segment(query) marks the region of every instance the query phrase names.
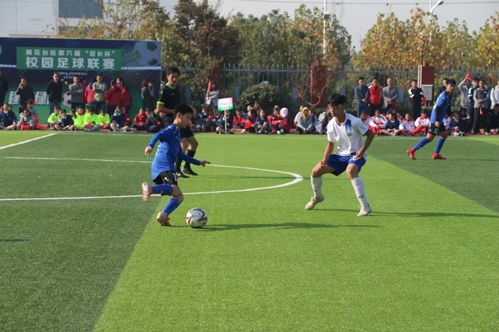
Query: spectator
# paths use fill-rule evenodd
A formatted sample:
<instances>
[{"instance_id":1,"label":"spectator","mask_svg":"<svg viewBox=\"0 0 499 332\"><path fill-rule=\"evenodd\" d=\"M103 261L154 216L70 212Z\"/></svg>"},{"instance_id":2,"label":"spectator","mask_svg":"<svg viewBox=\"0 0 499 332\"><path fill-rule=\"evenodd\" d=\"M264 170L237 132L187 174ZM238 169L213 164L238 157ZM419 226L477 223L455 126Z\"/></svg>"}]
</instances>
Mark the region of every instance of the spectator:
<instances>
[{"instance_id":1,"label":"spectator","mask_svg":"<svg viewBox=\"0 0 499 332\"><path fill-rule=\"evenodd\" d=\"M452 134L454 129L457 125L457 122L453 116L452 117L450 113L445 113L443 121L444 128Z\"/></svg>"},{"instance_id":2,"label":"spectator","mask_svg":"<svg viewBox=\"0 0 499 332\"><path fill-rule=\"evenodd\" d=\"M147 120L147 113L145 109L146 108L141 108L134 118L133 124L131 127L132 131L144 131L148 128L146 126Z\"/></svg>"},{"instance_id":3,"label":"spectator","mask_svg":"<svg viewBox=\"0 0 499 332\"><path fill-rule=\"evenodd\" d=\"M316 121L315 116L307 107L303 107L300 112L296 114L295 121L295 125L300 135L301 134L315 134L316 132Z\"/></svg>"},{"instance_id":4,"label":"spectator","mask_svg":"<svg viewBox=\"0 0 499 332\"><path fill-rule=\"evenodd\" d=\"M489 101L488 90L485 84L484 80L480 80L479 83L478 88L474 90L473 98L474 100L474 118L473 122L472 133L480 132L480 134L485 134L486 125L487 121L487 112L489 108Z\"/></svg>"},{"instance_id":5,"label":"spectator","mask_svg":"<svg viewBox=\"0 0 499 332\"><path fill-rule=\"evenodd\" d=\"M125 116L123 113L122 107L118 106L117 106L111 119L111 130L115 132L121 131L125 132L129 130L129 127L125 125Z\"/></svg>"},{"instance_id":6,"label":"spectator","mask_svg":"<svg viewBox=\"0 0 499 332\"><path fill-rule=\"evenodd\" d=\"M442 92L446 90L447 83L449 79L448 78L444 78L442 81L442 86L439 88L437 96L439 96Z\"/></svg>"},{"instance_id":7,"label":"spectator","mask_svg":"<svg viewBox=\"0 0 499 332\"><path fill-rule=\"evenodd\" d=\"M157 98L157 94L154 88L154 86L153 82L147 80L143 80L141 84L141 88L142 106L146 111L152 111L156 108Z\"/></svg>"},{"instance_id":8,"label":"spectator","mask_svg":"<svg viewBox=\"0 0 499 332\"><path fill-rule=\"evenodd\" d=\"M148 113L148 118L146 122L147 131L151 133L155 133L160 131L160 130L164 128L163 121L160 115L160 114L159 110L155 109L154 111Z\"/></svg>"},{"instance_id":9,"label":"spectator","mask_svg":"<svg viewBox=\"0 0 499 332\"><path fill-rule=\"evenodd\" d=\"M495 110L499 109L499 79L497 82L497 85L491 89L490 93L491 107L491 111L495 113Z\"/></svg>"},{"instance_id":10,"label":"spectator","mask_svg":"<svg viewBox=\"0 0 499 332\"><path fill-rule=\"evenodd\" d=\"M209 80L207 90L205 97L205 103L208 107L209 109L213 109L217 107L218 103L219 94L219 90L215 82Z\"/></svg>"},{"instance_id":11,"label":"spectator","mask_svg":"<svg viewBox=\"0 0 499 332\"><path fill-rule=\"evenodd\" d=\"M403 120L401 121L399 126L398 131L396 131L395 135L405 135L403 136L413 135L412 132L416 127L413 119L410 113L406 113Z\"/></svg>"},{"instance_id":12,"label":"spectator","mask_svg":"<svg viewBox=\"0 0 499 332\"><path fill-rule=\"evenodd\" d=\"M35 122L35 124L38 124L39 122L39 118L37 110L34 107L34 103L33 101L29 101L27 105L26 109L30 111L30 113L33 118ZM56 107L54 107L58 109L60 108Z\"/></svg>"},{"instance_id":13,"label":"spectator","mask_svg":"<svg viewBox=\"0 0 499 332\"><path fill-rule=\"evenodd\" d=\"M83 122L84 126L84 131L90 132L93 131L97 131L101 129L102 127L100 124L99 117L95 112L93 108L94 107L87 107Z\"/></svg>"},{"instance_id":14,"label":"spectator","mask_svg":"<svg viewBox=\"0 0 499 332\"><path fill-rule=\"evenodd\" d=\"M11 109L10 105L8 103L4 103L2 106L2 110L0 113L0 129L5 130L15 130L17 126L17 118L15 114Z\"/></svg>"},{"instance_id":15,"label":"spectator","mask_svg":"<svg viewBox=\"0 0 499 332\"><path fill-rule=\"evenodd\" d=\"M371 111L370 109L370 114L374 114L376 110L380 109L382 105L382 90L380 86L378 85L378 81L374 78L370 87L369 86L370 105Z\"/></svg>"},{"instance_id":16,"label":"spectator","mask_svg":"<svg viewBox=\"0 0 499 332\"><path fill-rule=\"evenodd\" d=\"M463 134L458 136L463 136L469 134L471 128L471 124L469 120L470 120L468 112L465 110L461 110L460 112L455 112L454 114L458 113L457 114L459 115L458 119L458 123L459 131Z\"/></svg>"},{"instance_id":17,"label":"spectator","mask_svg":"<svg viewBox=\"0 0 499 332\"><path fill-rule=\"evenodd\" d=\"M191 119L191 129L195 132L199 132L203 131L203 120L201 117L201 115L197 108L193 108L193 113Z\"/></svg>"},{"instance_id":18,"label":"spectator","mask_svg":"<svg viewBox=\"0 0 499 332\"><path fill-rule=\"evenodd\" d=\"M327 130L327 125L329 122L331 118L330 115L330 113L326 111L321 112L316 123L316 132L319 134L326 134ZM366 113L363 111L360 116L363 116L361 115ZM368 108L367 110L366 108L366 112L369 112Z\"/></svg>"},{"instance_id":19,"label":"spectator","mask_svg":"<svg viewBox=\"0 0 499 332\"><path fill-rule=\"evenodd\" d=\"M228 109L224 113L220 113L216 119L217 126L216 129L217 134L234 134L233 123L233 117Z\"/></svg>"},{"instance_id":20,"label":"spectator","mask_svg":"<svg viewBox=\"0 0 499 332\"><path fill-rule=\"evenodd\" d=\"M33 130L37 129L35 121L31 113L28 109L25 109L21 115L20 116L19 121L17 125L17 129L22 130Z\"/></svg>"},{"instance_id":21,"label":"spectator","mask_svg":"<svg viewBox=\"0 0 499 332\"><path fill-rule=\"evenodd\" d=\"M93 92L93 100L95 111L100 113L101 109L106 109L106 95L108 91L108 89L107 84L103 81L103 77L100 73L96 77L96 82L95 82L91 85Z\"/></svg>"},{"instance_id":22,"label":"spectator","mask_svg":"<svg viewBox=\"0 0 499 332\"><path fill-rule=\"evenodd\" d=\"M285 133L289 133L291 129L291 123L289 120L289 112L288 108L284 107L280 109L279 114L280 114L282 119L281 126ZM261 108L262 107L258 108L261 109Z\"/></svg>"},{"instance_id":23,"label":"spectator","mask_svg":"<svg viewBox=\"0 0 499 332\"><path fill-rule=\"evenodd\" d=\"M84 105L90 104L95 106L93 107L97 110L97 106L95 105L94 98L94 91L92 87L93 83L89 83L85 85L84 86L83 101Z\"/></svg>"},{"instance_id":24,"label":"spectator","mask_svg":"<svg viewBox=\"0 0 499 332\"><path fill-rule=\"evenodd\" d=\"M119 83L118 85L117 80L113 83L115 84L112 83L106 94L107 106L107 110L109 114L113 114L113 110L114 112L118 106L121 106L122 90L123 90L120 84Z\"/></svg>"},{"instance_id":25,"label":"spectator","mask_svg":"<svg viewBox=\"0 0 499 332\"><path fill-rule=\"evenodd\" d=\"M382 135L382 131L386 122L386 118L382 115L378 109L374 112L374 116L370 118L369 127L372 132L376 135Z\"/></svg>"},{"instance_id":26,"label":"spectator","mask_svg":"<svg viewBox=\"0 0 499 332\"><path fill-rule=\"evenodd\" d=\"M385 135L391 136L395 136L399 130L400 122L394 114L395 113L388 113L388 118L383 128L382 129L382 134Z\"/></svg>"},{"instance_id":27,"label":"spectator","mask_svg":"<svg viewBox=\"0 0 499 332\"><path fill-rule=\"evenodd\" d=\"M9 86L8 82L3 75L3 71L0 70L0 107L2 107L5 101L5 96L8 91Z\"/></svg>"},{"instance_id":28,"label":"spectator","mask_svg":"<svg viewBox=\"0 0 499 332\"><path fill-rule=\"evenodd\" d=\"M397 106L398 94L398 88L395 87L391 78L387 78L387 86L383 88L382 92L385 111L387 112L391 109L396 107Z\"/></svg>"},{"instance_id":29,"label":"spectator","mask_svg":"<svg viewBox=\"0 0 499 332\"><path fill-rule=\"evenodd\" d=\"M50 114L47 121L48 125L48 127L50 130L54 130L55 129L55 125L59 122L60 118L60 112L61 110L56 106L55 108L54 106L54 111Z\"/></svg>"},{"instance_id":30,"label":"spectator","mask_svg":"<svg viewBox=\"0 0 499 332\"><path fill-rule=\"evenodd\" d=\"M110 129L110 124L111 122L110 117L106 110L102 109L101 108L100 113L98 116L98 122L101 127L101 129Z\"/></svg>"},{"instance_id":31,"label":"spectator","mask_svg":"<svg viewBox=\"0 0 499 332\"><path fill-rule=\"evenodd\" d=\"M48 96L49 104L49 109L50 113L54 112L54 106L57 106L60 110L62 99L62 92L64 84L63 83L60 78L60 76L58 73L54 73L52 79L48 84L46 91Z\"/></svg>"},{"instance_id":32,"label":"spectator","mask_svg":"<svg viewBox=\"0 0 499 332\"><path fill-rule=\"evenodd\" d=\"M420 117L417 118L415 122L415 126L416 128L412 131L411 132L412 135L421 135L421 136L425 135L428 131L430 123L430 119L428 118L427 113L426 111L422 111Z\"/></svg>"},{"instance_id":33,"label":"spectator","mask_svg":"<svg viewBox=\"0 0 499 332\"><path fill-rule=\"evenodd\" d=\"M206 132L210 132L215 131L216 125L214 118L213 111L209 110L208 107L204 106L201 111L200 116L202 127L202 131Z\"/></svg>"},{"instance_id":34,"label":"spectator","mask_svg":"<svg viewBox=\"0 0 499 332\"><path fill-rule=\"evenodd\" d=\"M83 107L79 107L76 112L72 111L72 118L75 130L83 130L84 128L84 120L85 114L84 109ZM88 104L84 107L89 108L93 107L92 106L92 104Z\"/></svg>"},{"instance_id":35,"label":"spectator","mask_svg":"<svg viewBox=\"0 0 499 332\"><path fill-rule=\"evenodd\" d=\"M124 82L121 78L117 78L116 80L116 84L121 87L120 102L120 106L122 106L128 115L131 106L132 100L131 96L127 88L124 84ZM128 126L129 124L130 123L126 124Z\"/></svg>"},{"instance_id":36,"label":"spectator","mask_svg":"<svg viewBox=\"0 0 499 332\"><path fill-rule=\"evenodd\" d=\"M20 81L16 94L19 95L19 113L21 114L27 107L28 102L30 102L34 100L34 94L32 88L28 84L27 80L25 78L21 78Z\"/></svg>"},{"instance_id":37,"label":"spectator","mask_svg":"<svg viewBox=\"0 0 499 332\"><path fill-rule=\"evenodd\" d=\"M418 118L421 112L422 101L424 96L422 89L417 86L417 80L412 80L410 89L408 91L409 98L410 114L412 118Z\"/></svg>"},{"instance_id":38,"label":"spectator","mask_svg":"<svg viewBox=\"0 0 499 332\"><path fill-rule=\"evenodd\" d=\"M269 124L271 133L284 134L288 131L286 129L288 125L286 121L280 114L278 109L274 108L273 113L267 117Z\"/></svg>"},{"instance_id":39,"label":"spectator","mask_svg":"<svg viewBox=\"0 0 499 332\"><path fill-rule=\"evenodd\" d=\"M67 114L66 110L62 109L60 111L60 118L58 122L54 125L54 128L59 131L66 131L75 130L74 124L72 118Z\"/></svg>"},{"instance_id":40,"label":"spectator","mask_svg":"<svg viewBox=\"0 0 499 332\"><path fill-rule=\"evenodd\" d=\"M369 128L370 126L371 117L369 115L369 111L367 112L362 112L360 115L360 120L363 122L365 126Z\"/></svg>"},{"instance_id":41,"label":"spectator","mask_svg":"<svg viewBox=\"0 0 499 332\"><path fill-rule=\"evenodd\" d=\"M454 112L452 115L452 121L449 126L450 134L454 136L462 136L466 135L464 129L466 125L461 116L461 115L463 111L462 109L461 112Z\"/></svg>"},{"instance_id":42,"label":"spectator","mask_svg":"<svg viewBox=\"0 0 499 332\"><path fill-rule=\"evenodd\" d=\"M269 123L266 115L264 110L261 109L258 116L255 121L255 130L257 134L268 134L269 132Z\"/></svg>"},{"instance_id":43,"label":"spectator","mask_svg":"<svg viewBox=\"0 0 499 332\"><path fill-rule=\"evenodd\" d=\"M248 127L248 122L246 117L239 108L238 110L237 108L235 116L233 116L232 122L234 130L235 129L240 129L244 130L240 133L244 133Z\"/></svg>"},{"instance_id":44,"label":"spectator","mask_svg":"<svg viewBox=\"0 0 499 332\"><path fill-rule=\"evenodd\" d=\"M360 117L361 112L365 112L368 113L370 96L369 89L366 85L363 77L359 77L358 83L358 87L357 85L354 90L355 98L357 102L357 117Z\"/></svg>"},{"instance_id":45,"label":"spectator","mask_svg":"<svg viewBox=\"0 0 499 332\"><path fill-rule=\"evenodd\" d=\"M82 107L84 106L83 101L84 103L84 92L85 88L84 87L80 82L80 80L78 76L74 76L73 78L73 82L69 87L70 95L71 97L70 101L72 110L76 110L78 107Z\"/></svg>"},{"instance_id":46,"label":"spectator","mask_svg":"<svg viewBox=\"0 0 499 332\"><path fill-rule=\"evenodd\" d=\"M465 110L467 113L470 109L470 99L468 94L469 94L471 86L471 81L469 78L465 78L463 81L458 84L458 88L460 95L460 107L461 107L460 111Z\"/></svg>"}]
</instances>

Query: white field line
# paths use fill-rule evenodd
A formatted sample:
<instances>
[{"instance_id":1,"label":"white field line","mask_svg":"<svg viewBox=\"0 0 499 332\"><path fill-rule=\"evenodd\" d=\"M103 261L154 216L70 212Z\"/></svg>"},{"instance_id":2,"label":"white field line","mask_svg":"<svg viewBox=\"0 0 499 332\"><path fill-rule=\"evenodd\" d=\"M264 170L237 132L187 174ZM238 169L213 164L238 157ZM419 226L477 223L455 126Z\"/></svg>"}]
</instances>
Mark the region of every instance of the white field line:
<instances>
[{"instance_id":1,"label":"white field line","mask_svg":"<svg viewBox=\"0 0 499 332\"><path fill-rule=\"evenodd\" d=\"M57 134L58 133L52 133L50 134L49 134L34 138L19 142L4 146L0 146L0 150L2 150L10 148L24 144L32 142L38 140L53 136Z\"/></svg>"},{"instance_id":2,"label":"white field line","mask_svg":"<svg viewBox=\"0 0 499 332\"><path fill-rule=\"evenodd\" d=\"M226 190L199 192L189 192L183 194L185 195L217 194L228 193L248 192L275 189L293 185L302 181L303 177L300 175L295 173L283 171L240 166L218 165L208 165L211 167L215 167L241 169L274 173L283 174L294 177L294 180L281 184L270 186L250 188L240 189ZM11 201L42 201L65 200L79 200L102 199L112 199L135 198L141 197L141 195L115 195L111 196L91 196L69 197L46 197L24 198L0 198L0 202ZM121 160L103 159L71 158L60 158L38 157L0 157L3 159L14 159L37 160L59 160L82 161L106 162L139 163L150 163L150 161Z\"/></svg>"}]
</instances>

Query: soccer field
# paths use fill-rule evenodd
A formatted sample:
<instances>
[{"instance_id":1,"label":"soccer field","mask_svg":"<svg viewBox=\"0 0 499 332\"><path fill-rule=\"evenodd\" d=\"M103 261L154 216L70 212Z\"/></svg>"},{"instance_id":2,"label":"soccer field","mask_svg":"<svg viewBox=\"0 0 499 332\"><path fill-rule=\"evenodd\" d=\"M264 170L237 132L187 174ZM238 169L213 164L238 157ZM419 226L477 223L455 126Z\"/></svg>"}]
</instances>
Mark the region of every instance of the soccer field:
<instances>
[{"instance_id":1,"label":"soccer field","mask_svg":"<svg viewBox=\"0 0 499 332\"><path fill-rule=\"evenodd\" d=\"M173 227L161 227L154 219L169 198L152 197L146 204L140 200L140 182L150 181L150 160L142 153L151 136L140 134L62 133L36 132L0 132L0 267L0 330L61 331L474 331L499 331L499 137L449 138L441 153L449 160L431 160L434 142L418 152L416 161L409 160L405 152L418 138L375 138L361 174L373 212L369 217L356 217L359 205L347 176L325 176L323 191L327 199L310 212L303 209L311 195L309 176L312 166L321 159L326 142L325 136L197 135L200 145L197 158L208 159L215 165L193 169L201 175L178 181L186 195L184 203L172 214ZM192 207L203 207L210 216L204 229L190 229L184 222L185 212Z\"/></svg>"}]
</instances>

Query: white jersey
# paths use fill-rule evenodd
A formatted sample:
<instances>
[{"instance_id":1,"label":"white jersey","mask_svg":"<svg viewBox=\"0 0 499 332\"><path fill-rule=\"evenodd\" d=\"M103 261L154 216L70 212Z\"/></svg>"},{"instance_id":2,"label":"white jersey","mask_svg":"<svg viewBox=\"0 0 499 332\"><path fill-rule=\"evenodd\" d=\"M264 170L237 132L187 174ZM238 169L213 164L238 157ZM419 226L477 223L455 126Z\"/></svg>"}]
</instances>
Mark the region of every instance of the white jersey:
<instances>
[{"instance_id":1,"label":"white jersey","mask_svg":"<svg viewBox=\"0 0 499 332\"><path fill-rule=\"evenodd\" d=\"M415 125L414 121L410 120L412 121L403 120L400 124L399 129L402 130L407 131L411 131L415 129L416 128Z\"/></svg>"},{"instance_id":2,"label":"white jersey","mask_svg":"<svg viewBox=\"0 0 499 332\"><path fill-rule=\"evenodd\" d=\"M361 148L363 144L362 136L366 134L369 129L360 119L350 114L346 113L345 121L341 124L338 124L335 116L328 124L327 129L327 138L329 142L336 143L338 147L335 154L342 156L349 156Z\"/></svg>"},{"instance_id":3,"label":"white jersey","mask_svg":"<svg viewBox=\"0 0 499 332\"><path fill-rule=\"evenodd\" d=\"M430 119L429 118L425 118L423 119L422 117L418 117L415 122L415 126L417 127L421 126L425 127L429 127L430 123Z\"/></svg>"}]
</instances>

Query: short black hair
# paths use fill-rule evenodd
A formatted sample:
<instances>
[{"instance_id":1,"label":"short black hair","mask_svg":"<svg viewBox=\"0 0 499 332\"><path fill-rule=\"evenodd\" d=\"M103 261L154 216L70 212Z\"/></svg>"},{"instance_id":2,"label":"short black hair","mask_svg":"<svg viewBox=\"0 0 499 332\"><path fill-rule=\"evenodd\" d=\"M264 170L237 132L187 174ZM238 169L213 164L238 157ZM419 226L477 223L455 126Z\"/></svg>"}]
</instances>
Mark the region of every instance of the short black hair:
<instances>
[{"instance_id":1,"label":"short black hair","mask_svg":"<svg viewBox=\"0 0 499 332\"><path fill-rule=\"evenodd\" d=\"M179 113L183 115L186 114L190 113L191 115L193 112L192 107L186 104L179 104L175 109L175 115L177 115Z\"/></svg>"},{"instance_id":2,"label":"short black hair","mask_svg":"<svg viewBox=\"0 0 499 332\"><path fill-rule=\"evenodd\" d=\"M176 67L169 67L167 71L167 76L171 74L176 73L179 75L180 75L180 70Z\"/></svg>"},{"instance_id":3,"label":"short black hair","mask_svg":"<svg viewBox=\"0 0 499 332\"><path fill-rule=\"evenodd\" d=\"M364 80L364 77L361 76L357 79L360 80Z\"/></svg>"},{"instance_id":4,"label":"short black hair","mask_svg":"<svg viewBox=\"0 0 499 332\"><path fill-rule=\"evenodd\" d=\"M340 105L345 105L347 100L346 96L342 95L343 94L334 93L331 97L329 102L329 106L334 107Z\"/></svg>"},{"instance_id":5,"label":"short black hair","mask_svg":"<svg viewBox=\"0 0 499 332\"><path fill-rule=\"evenodd\" d=\"M454 86L456 85L456 81L453 79L447 79L447 85L449 85L449 84Z\"/></svg>"},{"instance_id":6,"label":"short black hair","mask_svg":"<svg viewBox=\"0 0 499 332\"><path fill-rule=\"evenodd\" d=\"M417 82L415 83L419 82L415 79L413 79L412 78L411 83L413 82Z\"/></svg>"}]
</instances>

